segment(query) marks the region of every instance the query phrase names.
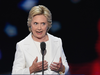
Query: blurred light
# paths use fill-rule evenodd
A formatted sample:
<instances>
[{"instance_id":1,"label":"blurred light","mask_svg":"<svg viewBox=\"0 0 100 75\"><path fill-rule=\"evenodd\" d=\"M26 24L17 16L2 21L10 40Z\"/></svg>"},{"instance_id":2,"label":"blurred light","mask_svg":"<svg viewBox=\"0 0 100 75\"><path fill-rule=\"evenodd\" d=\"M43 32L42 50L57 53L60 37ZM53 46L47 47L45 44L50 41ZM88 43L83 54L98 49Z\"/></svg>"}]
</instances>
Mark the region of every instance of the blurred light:
<instances>
[{"instance_id":1,"label":"blurred light","mask_svg":"<svg viewBox=\"0 0 100 75\"><path fill-rule=\"evenodd\" d=\"M7 23L4 29L4 31L9 37L13 37L17 35L18 31L17 33L17 28L15 26L8 23Z\"/></svg>"},{"instance_id":2,"label":"blurred light","mask_svg":"<svg viewBox=\"0 0 100 75\"><path fill-rule=\"evenodd\" d=\"M0 49L0 61L2 58L2 54Z\"/></svg>"},{"instance_id":3,"label":"blurred light","mask_svg":"<svg viewBox=\"0 0 100 75\"><path fill-rule=\"evenodd\" d=\"M69 0L73 3L78 3L82 0Z\"/></svg>"},{"instance_id":4,"label":"blurred light","mask_svg":"<svg viewBox=\"0 0 100 75\"><path fill-rule=\"evenodd\" d=\"M19 8L23 10L28 11L34 6L37 5L37 4L39 0L22 0L18 5Z\"/></svg>"},{"instance_id":5,"label":"blurred light","mask_svg":"<svg viewBox=\"0 0 100 75\"><path fill-rule=\"evenodd\" d=\"M61 28L61 24L57 21L53 21L52 26L50 30L52 32L56 32L60 30Z\"/></svg>"}]
</instances>

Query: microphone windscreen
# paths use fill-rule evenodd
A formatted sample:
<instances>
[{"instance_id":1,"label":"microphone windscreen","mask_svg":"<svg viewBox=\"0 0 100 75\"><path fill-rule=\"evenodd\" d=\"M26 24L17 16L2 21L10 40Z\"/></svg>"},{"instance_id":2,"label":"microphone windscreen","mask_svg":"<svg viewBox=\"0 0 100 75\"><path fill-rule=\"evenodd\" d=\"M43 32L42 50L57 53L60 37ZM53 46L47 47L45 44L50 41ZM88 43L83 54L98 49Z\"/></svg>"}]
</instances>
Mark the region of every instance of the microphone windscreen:
<instances>
[{"instance_id":1,"label":"microphone windscreen","mask_svg":"<svg viewBox=\"0 0 100 75\"><path fill-rule=\"evenodd\" d=\"M44 51L46 47L46 46L45 42L41 42L40 45L42 51Z\"/></svg>"}]
</instances>

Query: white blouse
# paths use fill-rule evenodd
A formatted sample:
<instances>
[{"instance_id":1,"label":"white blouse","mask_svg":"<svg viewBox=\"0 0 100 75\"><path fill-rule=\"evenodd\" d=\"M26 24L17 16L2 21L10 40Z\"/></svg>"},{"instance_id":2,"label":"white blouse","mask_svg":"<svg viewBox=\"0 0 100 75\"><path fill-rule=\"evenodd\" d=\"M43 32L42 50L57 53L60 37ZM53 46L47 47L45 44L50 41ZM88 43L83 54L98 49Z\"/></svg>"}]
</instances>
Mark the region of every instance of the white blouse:
<instances>
[{"instance_id":1,"label":"white blouse","mask_svg":"<svg viewBox=\"0 0 100 75\"><path fill-rule=\"evenodd\" d=\"M44 56L44 61L45 59L48 63L48 68L50 65L49 61L50 57L50 41L49 40L45 42L46 44L46 54ZM41 49L40 46L40 42L34 41L36 46L39 51L40 57L41 55L41 61L42 59Z\"/></svg>"}]
</instances>

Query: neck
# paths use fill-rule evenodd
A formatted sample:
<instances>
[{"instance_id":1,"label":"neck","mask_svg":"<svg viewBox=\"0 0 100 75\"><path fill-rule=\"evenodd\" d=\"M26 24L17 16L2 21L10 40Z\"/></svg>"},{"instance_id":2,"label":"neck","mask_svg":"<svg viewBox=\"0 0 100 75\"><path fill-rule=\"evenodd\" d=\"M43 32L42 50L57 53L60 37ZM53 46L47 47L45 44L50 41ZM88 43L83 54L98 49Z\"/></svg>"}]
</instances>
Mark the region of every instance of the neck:
<instances>
[{"instance_id":1,"label":"neck","mask_svg":"<svg viewBox=\"0 0 100 75\"><path fill-rule=\"evenodd\" d=\"M42 38L34 37L32 33L32 37L34 41L41 42L45 42L49 40L48 35L44 35Z\"/></svg>"}]
</instances>

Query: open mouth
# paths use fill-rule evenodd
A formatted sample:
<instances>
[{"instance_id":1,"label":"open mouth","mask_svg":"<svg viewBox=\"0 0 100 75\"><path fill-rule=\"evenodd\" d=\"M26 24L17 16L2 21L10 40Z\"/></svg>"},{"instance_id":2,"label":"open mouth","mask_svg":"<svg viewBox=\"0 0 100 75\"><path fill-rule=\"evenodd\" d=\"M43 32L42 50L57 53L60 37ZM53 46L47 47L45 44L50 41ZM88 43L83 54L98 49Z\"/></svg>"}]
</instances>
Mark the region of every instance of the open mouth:
<instances>
[{"instance_id":1,"label":"open mouth","mask_svg":"<svg viewBox=\"0 0 100 75\"><path fill-rule=\"evenodd\" d=\"M42 31L36 31L37 34L42 34Z\"/></svg>"}]
</instances>

